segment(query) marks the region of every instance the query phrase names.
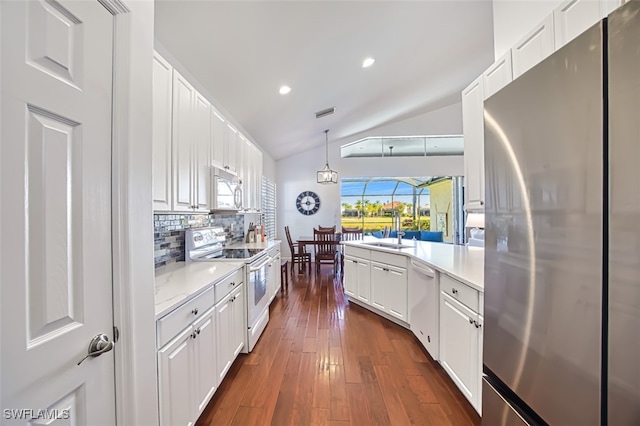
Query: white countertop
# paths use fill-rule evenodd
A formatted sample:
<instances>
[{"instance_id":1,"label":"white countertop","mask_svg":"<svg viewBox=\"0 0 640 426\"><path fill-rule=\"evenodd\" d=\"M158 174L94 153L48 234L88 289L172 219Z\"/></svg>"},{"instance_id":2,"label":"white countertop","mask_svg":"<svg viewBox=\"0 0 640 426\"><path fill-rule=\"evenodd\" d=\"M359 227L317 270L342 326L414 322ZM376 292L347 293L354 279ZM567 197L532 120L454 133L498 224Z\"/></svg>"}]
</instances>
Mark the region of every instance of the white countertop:
<instances>
[{"instance_id":1,"label":"white countertop","mask_svg":"<svg viewBox=\"0 0 640 426\"><path fill-rule=\"evenodd\" d=\"M484 293L484 247L473 247L451 244L403 239L401 244L412 247L404 248L391 248L368 245L369 242L397 243L397 238L380 239L366 235L363 240L342 242L346 245L397 254L402 254L425 263L434 268Z\"/></svg>"},{"instance_id":2,"label":"white countertop","mask_svg":"<svg viewBox=\"0 0 640 426\"><path fill-rule=\"evenodd\" d=\"M164 315L201 292L211 284L227 276L243 267L244 261L216 261L214 262L178 262L173 266L155 277L155 308L156 320Z\"/></svg>"},{"instance_id":3,"label":"white countertop","mask_svg":"<svg viewBox=\"0 0 640 426\"><path fill-rule=\"evenodd\" d=\"M270 241L250 243L246 243L242 242L240 243L236 243L229 245L225 246L225 248L236 249L253 249L262 248L268 250L281 243L281 240L270 240Z\"/></svg>"}]
</instances>

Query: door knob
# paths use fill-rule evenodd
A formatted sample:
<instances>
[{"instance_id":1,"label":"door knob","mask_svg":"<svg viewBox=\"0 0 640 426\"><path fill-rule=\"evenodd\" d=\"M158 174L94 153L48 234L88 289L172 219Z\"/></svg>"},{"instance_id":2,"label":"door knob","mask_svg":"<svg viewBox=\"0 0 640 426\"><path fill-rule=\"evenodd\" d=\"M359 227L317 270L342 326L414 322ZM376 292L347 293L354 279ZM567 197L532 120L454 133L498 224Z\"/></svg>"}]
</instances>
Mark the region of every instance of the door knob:
<instances>
[{"instance_id":1,"label":"door knob","mask_svg":"<svg viewBox=\"0 0 640 426\"><path fill-rule=\"evenodd\" d=\"M90 357L96 357L104 353L108 352L112 350L114 345L109 339L107 335L103 334L99 334L94 337L89 344L88 353L83 359L79 361L77 365L79 365L85 360Z\"/></svg>"}]
</instances>

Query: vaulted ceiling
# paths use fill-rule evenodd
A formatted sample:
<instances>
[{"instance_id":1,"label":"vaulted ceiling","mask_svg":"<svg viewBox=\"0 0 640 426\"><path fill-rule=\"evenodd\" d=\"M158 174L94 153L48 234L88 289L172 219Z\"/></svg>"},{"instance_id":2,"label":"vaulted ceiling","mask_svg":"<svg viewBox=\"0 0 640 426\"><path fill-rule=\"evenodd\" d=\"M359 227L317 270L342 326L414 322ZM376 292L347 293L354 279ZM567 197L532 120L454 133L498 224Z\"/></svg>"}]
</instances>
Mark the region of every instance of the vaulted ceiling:
<instances>
[{"instance_id":1,"label":"vaulted ceiling","mask_svg":"<svg viewBox=\"0 0 640 426\"><path fill-rule=\"evenodd\" d=\"M276 160L324 144L324 129L331 129L328 139L349 141L350 137L366 132L374 135L377 128L428 112L460 101L460 91L493 61L493 24L491 0L355 1L278 1L156 0L155 21L155 39L233 116L253 139ZM335 106L335 114L319 119L315 118L315 112ZM377 60L372 67L362 69L362 62L368 56ZM285 96L278 93L281 85L289 85L293 90Z\"/></svg>"}]
</instances>

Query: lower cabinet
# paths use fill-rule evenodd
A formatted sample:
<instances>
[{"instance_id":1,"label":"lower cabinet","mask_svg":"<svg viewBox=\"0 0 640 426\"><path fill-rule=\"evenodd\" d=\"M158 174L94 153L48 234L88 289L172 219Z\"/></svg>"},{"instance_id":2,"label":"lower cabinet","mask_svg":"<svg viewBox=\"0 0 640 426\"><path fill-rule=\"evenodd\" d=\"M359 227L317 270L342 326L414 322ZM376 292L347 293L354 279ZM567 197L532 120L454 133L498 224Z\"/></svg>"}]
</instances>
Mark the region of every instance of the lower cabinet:
<instances>
[{"instance_id":1,"label":"lower cabinet","mask_svg":"<svg viewBox=\"0 0 640 426\"><path fill-rule=\"evenodd\" d=\"M476 410L480 412L481 406L480 392L481 386L481 355L482 333L482 316L477 312L478 306L477 292L461 283L457 283L457 287L452 288L446 285L448 277L441 277L440 308L440 345L439 349L441 365ZM469 301L473 301L473 292L475 292L475 306L469 306L461 302L458 298Z\"/></svg>"},{"instance_id":2,"label":"lower cabinet","mask_svg":"<svg viewBox=\"0 0 640 426\"><path fill-rule=\"evenodd\" d=\"M356 258L351 256L345 255L343 275L344 289L345 294L352 297L356 298L357 288L357 272L358 274L357 264L358 262Z\"/></svg>"},{"instance_id":3,"label":"lower cabinet","mask_svg":"<svg viewBox=\"0 0 640 426\"><path fill-rule=\"evenodd\" d=\"M246 337L245 302L244 286L242 282L243 268L226 278L217 282L193 298L156 321L156 329L158 345L158 368L160 419L160 426L193 425L207 405L233 362L244 346Z\"/></svg>"},{"instance_id":4,"label":"lower cabinet","mask_svg":"<svg viewBox=\"0 0 640 426\"><path fill-rule=\"evenodd\" d=\"M158 353L160 393L160 420L162 425L192 425L206 406L217 387L218 381L215 372L215 352L214 348L216 337L214 308L211 308L189 327L161 349Z\"/></svg>"},{"instance_id":5,"label":"lower cabinet","mask_svg":"<svg viewBox=\"0 0 640 426\"><path fill-rule=\"evenodd\" d=\"M216 375L220 382L224 378L236 357L244 347L246 331L244 307L244 286L241 284L226 297L215 305L215 313L218 339L216 347L217 363Z\"/></svg>"},{"instance_id":6,"label":"lower cabinet","mask_svg":"<svg viewBox=\"0 0 640 426\"><path fill-rule=\"evenodd\" d=\"M281 255L279 246L271 249L268 254L272 259L269 264L268 274L267 281L267 292L270 302L273 301L279 290L281 285L281 274L280 270L281 264Z\"/></svg>"},{"instance_id":7,"label":"lower cabinet","mask_svg":"<svg viewBox=\"0 0 640 426\"><path fill-rule=\"evenodd\" d=\"M356 277L356 298L366 303L370 303L371 286L370 279L370 261L365 259L358 259L356 269L357 270Z\"/></svg>"},{"instance_id":8,"label":"lower cabinet","mask_svg":"<svg viewBox=\"0 0 640 426\"><path fill-rule=\"evenodd\" d=\"M375 307L403 321L408 322L407 315L407 290L408 289L407 269L377 262L371 262L371 304Z\"/></svg>"}]
</instances>

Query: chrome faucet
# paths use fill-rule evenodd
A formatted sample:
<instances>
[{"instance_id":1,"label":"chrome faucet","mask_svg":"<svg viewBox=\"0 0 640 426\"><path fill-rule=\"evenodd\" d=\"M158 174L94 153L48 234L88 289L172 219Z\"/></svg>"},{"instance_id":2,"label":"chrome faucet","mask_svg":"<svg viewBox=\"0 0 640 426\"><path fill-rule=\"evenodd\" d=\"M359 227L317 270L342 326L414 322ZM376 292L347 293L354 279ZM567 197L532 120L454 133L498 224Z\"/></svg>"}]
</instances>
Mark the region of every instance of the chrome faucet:
<instances>
[{"instance_id":1,"label":"chrome faucet","mask_svg":"<svg viewBox=\"0 0 640 426\"><path fill-rule=\"evenodd\" d=\"M395 226L397 234L398 241L398 245L402 245L402 237L404 233L401 229L401 217L399 212L397 212L395 216Z\"/></svg>"}]
</instances>

